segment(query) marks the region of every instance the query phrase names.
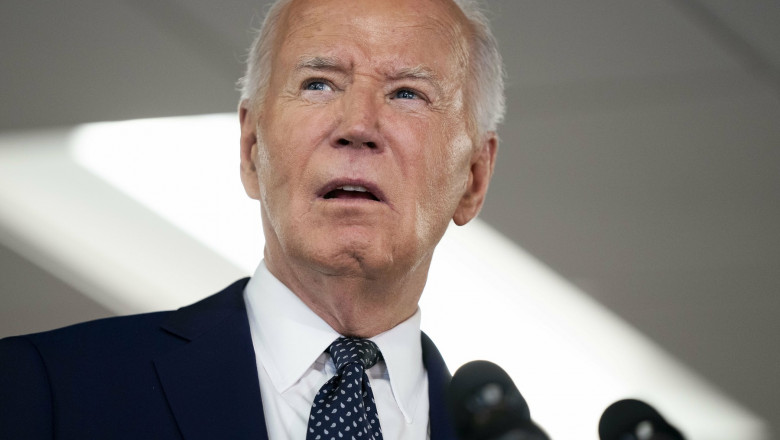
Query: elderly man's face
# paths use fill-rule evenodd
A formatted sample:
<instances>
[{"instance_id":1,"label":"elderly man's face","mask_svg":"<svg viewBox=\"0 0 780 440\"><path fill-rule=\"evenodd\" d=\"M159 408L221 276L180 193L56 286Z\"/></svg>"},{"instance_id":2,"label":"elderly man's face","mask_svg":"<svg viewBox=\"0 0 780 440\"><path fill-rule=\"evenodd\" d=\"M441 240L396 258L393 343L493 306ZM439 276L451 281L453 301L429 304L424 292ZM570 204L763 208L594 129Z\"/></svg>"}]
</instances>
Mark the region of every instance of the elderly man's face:
<instances>
[{"instance_id":1,"label":"elderly man's face","mask_svg":"<svg viewBox=\"0 0 780 440\"><path fill-rule=\"evenodd\" d=\"M450 2L434 0L301 0L291 5L276 42L272 73L263 105L242 110L243 180L248 193L262 202L268 258L283 258L327 274L380 278L387 275L403 276L422 264L427 264L450 219L463 224L476 215L486 187L473 191L474 167L491 168L495 145L487 152L474 144L474 135L467 130L466 88L466 50L460 13Z\"/></svg>"}]
</instances>

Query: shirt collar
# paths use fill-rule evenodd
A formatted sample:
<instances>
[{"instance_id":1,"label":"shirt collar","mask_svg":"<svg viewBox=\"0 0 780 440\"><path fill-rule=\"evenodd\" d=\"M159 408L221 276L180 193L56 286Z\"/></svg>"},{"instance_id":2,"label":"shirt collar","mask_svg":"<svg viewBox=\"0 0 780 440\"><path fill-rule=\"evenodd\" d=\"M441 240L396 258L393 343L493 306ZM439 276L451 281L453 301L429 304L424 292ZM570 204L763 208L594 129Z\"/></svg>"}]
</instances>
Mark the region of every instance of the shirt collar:
<instances>
[{"instance_id":1,"label":"shirt collar","mask_svg":"<svg viewBox=\"0 0 780 440\"><path fill-rule=\"evenodd\" d=\"M399 407L407 423L412 423L413 415L417 413L417 406L422 398L426 398L424 385L426 378L426 374L422 359L421 334L420 328L421 316L419 307L413 316L391 329L370 339L376 343L383 355L390 380L390 384Z\"/></svg>"},{"instance_id":2,"label":"shirt collar","mask_svg":"<svg viewBox=\"0 0 780 440\"><path fill-rule=\"evenodd\" d=\"M256 349L275 388L281 394L296 383L323 352L340 335L312 311L291 291L268 270L262 261L245 288L245 296L249 318L254 321L258 339ZM290 349L290 344L295 344L295 349Z\"/></svg>"},{"instance_id":3,"label":"shirt collar","mask_svg":"<svg viewBox=\"0 0 780 440\"><path fill-rule=\"evenodd\" d=\"M277 392L282 393L298 382L307 371L334 340L341 336L309 308L267 269L265 263L261 262L245 288L245 299L250 320L254 321L258 345L256 349ZM423 365L420 328L421 314L419 308L414 315L395 327L372 338L382 352L394 397L407 422L411 422L424 390L425 370ZM292 342L296 347L293 351L288 348Z\"/></svg>"}]
</instances>

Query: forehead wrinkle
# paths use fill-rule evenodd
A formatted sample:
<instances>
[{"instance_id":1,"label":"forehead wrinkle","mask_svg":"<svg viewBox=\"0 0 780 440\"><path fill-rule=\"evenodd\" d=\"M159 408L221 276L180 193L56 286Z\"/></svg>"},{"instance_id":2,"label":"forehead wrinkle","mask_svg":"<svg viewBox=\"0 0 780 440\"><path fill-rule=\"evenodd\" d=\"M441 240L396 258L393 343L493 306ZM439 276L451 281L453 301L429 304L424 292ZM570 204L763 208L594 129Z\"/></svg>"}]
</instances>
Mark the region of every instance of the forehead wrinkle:
<instances>
[{"instance_id":1,"label":"forehead wrinkle","mask_svg":"<svg viewBox=\"0 0 780 440\"><path fill-rule=\"evenodd\" d=\"M298 61L295 66L295 70L302 70L306 69L319 70L328 70L349 71L351 66L348 66L337 58L333 57L323 56L302 55L298 59Z\"/></svg>"},{"instance_id":2,"label":"forehead wrinkle","mask_svg":"<svg viewBox=\"0 0 780 440\"><path fill-rule=\"evenodd\" d=\"M371 19L367 23L363 18L353 17L343 24L350 30L343 28L332 36L340 37L351 33L358 50L362 52L365 59L373 59L382 66L373 71L386 79L403 78L426 81L446 95L452 94L457 88L469 89L467 84L470 73L469 65L470 57L470 25L458 7L450 0L434 0L427 3L438 4L434 13L425 13L414 6L411 10L400 8L395 11L396 22L390 27L385 25L375 26ZM395 60L385 59L383 63L374 57L380 54L366 52L363 42L398 41L399 35L418 29L443 37L444 43L449 50L446 65L426 65L424 60L413 60L421 64L409 67L403 66L406 51L395 52ZM293 0L285 11L283 31L279 33L279 49L298 37L302 37L304 41L314 36L323 37L332 32L322 33L328 23L322 15L322 8L327 6L316 2L321 0ZM344 72L350 72L355 69L354 60L349 60L354 54L346 58L327 56L311 56L308 61L305 55L294 61L303 68L310 67L315 70L336 70ZM414 44L425 45L424 41L417 40ZM393 65L401 64L400 68L393 70ZM362 36L356 38L356 32Z\"/></svg>"},{"instance_id":3,"label":"forehead wrinkle","mask_svg":"<svg viewBox=\"0 0 780 440\"><path fill-rule=\"evenodd\" d=\"M469 30L461 21L454 17L448 15L442 16L438 16L432 14L426 16L426 21L421 23L416 23L396 26L393 32L400 30L405 30L422 29L428 32L440 35L446 36L445 40L450 52L450 61L455 67L455 73L457 78L462 80L466 75L469 56L469 46L467 37ZM435 73L433 69L430 70Z\"/></svg>"},{"instance_id":4,"label":"forehead wrinkle","mask_svg":"<svg viewBox=\"0 0 780 440\"><path fill-rule=\"evenodd\" d=\"M408 78L434 81L438 79L438 76L433 69L423 64L412 67L404 67L394 70L390 70L384 75L391 80Z\"/></svg>"},{"instance_id":5,"label":"forehead wrinkle","mask_svg":"<svg viewBox=\"0 0 780 440\"><path fill-rule=\"evenodd\" d=\"M358 32L363 34L361 38L368 40L388 38L394 39L395 33L418 28L439 35L445 36L454 64L460 67L456 69L458 79L463 79L469 56L469 46L468 41L469 27L468 22L458 7L450 0L435 0L428 3L439 3L438 13L423 13L415 8L410 11L402 9L397 10L395 16L397 22L390 28L383 26L366 28L363 20L353 17L346 23L351 33ZM317 1L294 0L286 8L283 19L283 29L277 36L279 46L283 46L302 32L306 38L319 33L322 25L327 23L322 16L321 9L324 5L318 4Z\"/></svg>"}]
</instances>

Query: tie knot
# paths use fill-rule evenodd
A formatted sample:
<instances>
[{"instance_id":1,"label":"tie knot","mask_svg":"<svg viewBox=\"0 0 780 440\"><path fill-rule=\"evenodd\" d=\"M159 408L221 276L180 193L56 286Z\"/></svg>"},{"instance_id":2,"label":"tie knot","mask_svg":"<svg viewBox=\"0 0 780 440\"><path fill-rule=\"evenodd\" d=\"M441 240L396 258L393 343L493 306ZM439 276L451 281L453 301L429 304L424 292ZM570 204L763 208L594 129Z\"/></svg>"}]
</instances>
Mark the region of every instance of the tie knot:
<instances>
[{"instance_id":1,"label":"tie knot","mask_svg":"<svg viewBox=\"0 0 780 440\"><path fill-rule=\"evenodd\" d=\"M332 358L337 369L340 370L345 366L352 363L361 363L364 369L368 369L375 365L382 357L381 353L375 343L367 339L361 339L340 337L329 346L328 351Z\"/></svg>"}]
</instances>

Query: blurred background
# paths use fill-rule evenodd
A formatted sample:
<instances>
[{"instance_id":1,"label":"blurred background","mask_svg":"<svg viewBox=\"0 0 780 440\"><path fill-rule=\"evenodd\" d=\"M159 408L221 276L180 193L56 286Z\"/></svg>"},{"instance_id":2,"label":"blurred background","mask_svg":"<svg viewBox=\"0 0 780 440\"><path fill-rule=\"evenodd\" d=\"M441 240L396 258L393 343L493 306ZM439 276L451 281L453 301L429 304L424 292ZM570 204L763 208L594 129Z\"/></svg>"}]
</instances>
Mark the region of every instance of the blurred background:
<instances>
[{"instance_id":1,"label":"blurred background","mask_svg":"<svg viewBox=\"0 0 780 440\"><path fill-rule=\"evenodd\" d=\"M506 62L508 105L506 122L501 126L499 160L482 220L636 329L711 384L780 431L779 367L780 303L780 2L773 0L588 0L487 0L486 6ZM25 148L12 154L35 154L32 139L49 139L86 122L234 112L238 98L234 83L242 74L244 55L266 4L259 0L236 0L228 3L200 0L73 0L62 2L8 0L0 3L0 133L6 146L23 137ZM82 292L90 287L57 270L43 243L32 244L0 221L0 337L41 330L138 308L102 304ZM235 188L238 193L238 137L224 141L224 148L235 149ZM242 272L214 257L217 274ZM47 206L53 219L77 205ZM2 199L2 219L12 215L10 202ZM42 178L58 169L50 164L40 167ZM185 234L172 229L168 235L184 241ZM203 296L213 291L211 285L200 288ZM213 286L225 285L231 280L220 278ZM25 189L5 187L6 193Z\"/></svg>"}]
</instances>

